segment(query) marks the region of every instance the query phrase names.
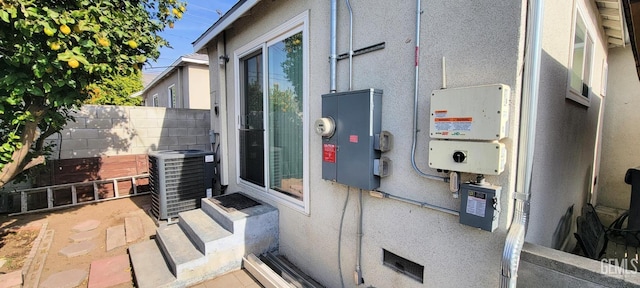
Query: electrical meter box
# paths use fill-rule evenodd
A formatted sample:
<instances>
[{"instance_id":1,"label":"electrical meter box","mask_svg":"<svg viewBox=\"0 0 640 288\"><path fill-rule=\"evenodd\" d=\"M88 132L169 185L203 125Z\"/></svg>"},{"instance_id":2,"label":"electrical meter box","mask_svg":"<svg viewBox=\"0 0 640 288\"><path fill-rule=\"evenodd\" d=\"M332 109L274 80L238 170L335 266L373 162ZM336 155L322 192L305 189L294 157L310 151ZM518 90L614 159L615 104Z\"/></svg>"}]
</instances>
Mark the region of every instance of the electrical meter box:
<instances>
[{"instance_id":1,"label":"electrical meter box","mask_svg":"<svg viewBox=\"0 0 640 288\"><path fill-rule=\"evenodd\" d=\"M499 219L499 202L501 187L487 184L472 184L466 183L460 185L460 197L461 201L459 223L466 225L479 228L487 231L492 232L498 227Z\"/></svg>"},{"instance_id":2,"label":"electrical meter box","mask_svg":"<svg viewBox=\"0 0 640 288\"><path fill-rule=\"evenodd\" d=\"M366 190L372 190L380 186L380 177L373 173L379 162L381 151L374 149L375 139L381 132L381 118L382 90L372 89L353 91L322 95L322 119L316 120L316 132L322 135L322 179L334 181L342 184Z\"/></svg>"},{"instance_id":3,"label":"electrical meter box","mask_svg":"<svg viewBox=\"0 0 640 288\"><path fill-rule=\"evenodd\" d=\"M508 136L509 105L510 87L502 84L435 90L431 93L430 112L430 136L434 139L475 140L499 140Z\"/></svg>"},{"instance_id":4,"label":"electrical meter box","mask_svg":"<svg viewBox=\"0 0 640 288\"><path fill-rule=\"evenodd\" d=\"M433 140L429 142L429 165L431 168L471 173L494 175L498 175L504 171L506 162L507 153L505 145L496 141L490 142L458 141L448 140Z\"/></svg>"}]
</instances>

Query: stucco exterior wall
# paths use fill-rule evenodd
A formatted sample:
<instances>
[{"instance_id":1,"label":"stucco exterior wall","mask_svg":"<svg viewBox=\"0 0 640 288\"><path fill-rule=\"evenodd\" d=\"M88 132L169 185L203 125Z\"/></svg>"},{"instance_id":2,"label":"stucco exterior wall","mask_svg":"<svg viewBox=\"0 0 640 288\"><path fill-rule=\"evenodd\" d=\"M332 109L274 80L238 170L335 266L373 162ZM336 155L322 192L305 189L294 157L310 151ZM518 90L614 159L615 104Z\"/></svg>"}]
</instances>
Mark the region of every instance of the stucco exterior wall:
<instances>
[{"instance_id":1,"label":"stucco exterior wall","mask_svg":"<svg viewBox=\"0 0 640 288\"><path fill-rule=\"evenodd\" d=\"M633 65L634 61L633 55L630 45L625 48L617 48L609 50L609 72L605 114L603 126L603 134L602 153L598 192L598 205L602 205L622 209L629 209L631 186L624 182L625 172L630 168L640 166L640 133L637 133L637 123L640 123L640 114L637 109L640 102L640 82Z\"/></svg>"},{"instance_id":2,"label":"stucco exterior wall","mask_svg":"<svg viewBox=\"0 0 640 288\"><path fill-rule=\"evenodd\" d=\"M601 108L602 67L607 55L607 46L601 39L605 39L599 27L597 15L591 1L577 0L585 9L584 18L594 42L595 49L593 59L591 105L586 107L566 98L568 81L568 70L571 54L572 31L575 7L564 2L545 1L542 49L542 56L534 164L531 192L531 216L526 240L539 245L558 249L566 247L573 248L574 238L571 232L575 230L575 219L580 213L582 206L586 203L592 188L593 178L592 174L599 112Z\"/></svg>"},{"instance_id":3,"label":"stucco exterior wall","mask_svg":"<svg viewBox=\"0 0 640 288\"><path fill-rule=\"evenodd\" d=\"M54 134L47 140L56 144L50 159L69 159L118 155L145 154L150 151L161 150L192 149L211 150L209 135L210 110L182 109L175 109L156 107L108 106L85 105L75 113L76 122L71 122L67 124L60 134Z\"/></svg>"},{"instance_id":4,"label":"stucco exterior wall","mask_svg":"<svg viewBox=\"0 0 640 288\"><path fill-rule=\"evenodd\" d=\"M155 84L154 86L147 90L144 96L145 98L145 106L153 106L153 97L156 93L158 96L158 107L169 107L168 89L171 85L175 85L176 89L176 92L178 92L179 82L178 84L179 79L178 74L176 69L171 74Z\"/></svg>"},{"instance_id":5,"label":"stucco exterior wall","mask_svg":"<svg viewBox=\"0 0 640 288\"><path fill-rule=\"evenodd\" d=\"M489 182L503 187L500 227L496 232L490 233L459 224L458 217L390 200L373 199L365 193L363 201L364 227L362 267L365 284L377 287L466 287L470 286L493 287L498 285L501 255L507 229L511 195L514 188L515 151L513 138L503 140L509 152L507 170L498 177L487 177ZM449 88L486 84L503 83L512 86L511 109L511 124L518 121L519 94L524 22L522 4L516 1L493 1L489 4L464 1L445 1L423 7L420 92L419 105L420 112L417 163L424 171L435 173L427 163L429 97L431 90L441 88L441 57L446 56ZM385 41L385 49L354 58L354 89L375 88L384 89L382 129L392 132L395 138L394 149L385 154L393 160L393 175L383 180L380 190L421 201L425 201L457 210L460 202L452 197L447 184L421 178L412 170L409 156L411 148L414 70L415 3L411 1L382 1L352 2L354 13L354 49ZM218 117L212 115L212 127L223 134L223 143L229 144L226 151L229 191L243 191L276 205L280 211L280 252L305 271L328 287L340 287L337 252L340 218L348 187L321 180L321 138L310 133L310 185L309 190L310 206L308 215L238 184L236 169L235 111L234 68L230 61L224 70L210 62L214 106L226 102ZM321 95L329 92L329 3L321 1L262 1L246 16L239 19L226 33L226 53L231 57L235 50L304 11L309 10L309 102L311 123L321 115ZM353 287L353 274L355 263L357 190L350 188L351 198L347 206L343 230L341 263L346 287ZM382 265L382 248L425 266L425 284L421 284ZM348 51L348 16L345 4L339 1L338 54ZM338 63L338 91L344 91L348 89L347 59ZM214 40L207 49L210 59L217 59L221 45ZM225 88L219 85L218 80L226 70ZM475 175L464 174L463 180L470 180ZM512 125L510 135L517 134Z\"/></svg>"},{"instance_id":6,"label":"stucco exterior wall","mask_svg":"<svg viewBox=\"0 0 640 288\"><path fill-rule=\"evenodd\" d=\"M362 267L365 284L377 287L417 287L422 285L382 265L382 248L425 266L425 286L470 287L494 287L498 285L501 255L511 215L515 182L524 47L525 1L490 1L484 2L444 1L440 3L423 4L420 61L417 165L427 173L437 173L427 167L429 94L432 90L441 88L441 59L446 56L448 88L500 83L512 86L509 138L502 140L509 152L506 170L499 176L486 178L490 183L502 186L499 227L493 234L458 224L458 217L402 203L369 197L365 192L363 199L363 244ZM607 60L607 49L594 4L587 0L577 0L571 4L551 2L545 3L540 84L531 206L531 218L526 241L557 249L572 248L575 218L592 193L599 135L598 126L603 107L603 67ZM210 60L226 53L232 60L224 68L210 63L213 107L220 107L218 115L212 116L212 127L222 134L223 168L231 191L243 191L277 206L280 211L280 252L310 275L329 287L341 286L337 267L340 263L347 288L353 286L356 241L357 191L321 179L321 138L313 133L309 136L310 164L309 215L239 183L237 174L236 105L234 54L241 47L305 11L309 12L309 112L311 123L321 115L321 95L329 91L329 3L314 1L262 1L246 16L242 17L226 30L226 44L218 37L207 46ZM394 149L384 154L393 160L392 176L383 179L380 190L401 196L457 210L460 201L452 198L446 183L423 179L414 172L410 163L412 128L415 33L415 3L403 1L354 2L354 50L385 41L385 49L353 58L353 89L375 88L384 89L382 130L390 131L395 137ZM575 5L579 5L594 43L591 77L591 101L588 107L567 99ZM348 52L348 14L344 3L338 2L338 54ZM338 91L348 90L348 60L338 61ZM352 197L346 207L341 247L342 257L337 256L340 218L347 193ZM474 175L462 174L462 181L473 179Z\"/></svg>"},{"instance_id":7,"label":"stucco exterior wall","mask_svg":"<svg viewBox=\"0 0 640 288\"><path fill-rule=\"evenodd\" d=\"M210 99L209 70L208 66L202 65L190 65L185 68L185 76L184 83L189 83L183 88L186 90L184 95L188 95L188 97L184 97L184 107L192 109L204 109L211 110Z\"/></svg>"},{"instance_id":8,"label":"stucco exterior wall","mask_svg":"<svg viewBox=\"0 0 640 288\"><path fill-rule=\"evenodd\" d=\"M158 107L169 107L168 89L171 85L175 85L175 89L177 98L177 107L172 108L205 109L210 109L210 88L208 79L209 75L208 66L191 63L187 63L183 66L173 68L170 73L147 90L143 96L145 100L145 106L153 106L153 95L158 94Z\"/></svg>"}]
</instances>

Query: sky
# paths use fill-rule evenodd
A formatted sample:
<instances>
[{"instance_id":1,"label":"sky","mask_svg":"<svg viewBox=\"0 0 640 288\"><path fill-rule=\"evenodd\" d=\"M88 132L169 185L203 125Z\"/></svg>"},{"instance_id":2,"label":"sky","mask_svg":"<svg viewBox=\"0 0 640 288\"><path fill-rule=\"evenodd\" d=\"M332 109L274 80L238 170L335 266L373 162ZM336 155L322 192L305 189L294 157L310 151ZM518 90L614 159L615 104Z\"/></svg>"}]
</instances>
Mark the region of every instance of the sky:
<instances>
[{"instance_id":1,"label":"sky","mask_svg":"<svg viewBox=\"0 0 640 288\"><path fill-rule=\"evenodd\" d=\"M152 62L145 64L143 72L149 74L159 74L181 56L187 54L194 53L192 43L220 18L221 14L226 13L238 0L182 0L188 4L182 19L176 22L173 29L168 28L159 35L168 40L172 48L162 47L160 56L156 62Z\"/></svg>"}]
</instances>

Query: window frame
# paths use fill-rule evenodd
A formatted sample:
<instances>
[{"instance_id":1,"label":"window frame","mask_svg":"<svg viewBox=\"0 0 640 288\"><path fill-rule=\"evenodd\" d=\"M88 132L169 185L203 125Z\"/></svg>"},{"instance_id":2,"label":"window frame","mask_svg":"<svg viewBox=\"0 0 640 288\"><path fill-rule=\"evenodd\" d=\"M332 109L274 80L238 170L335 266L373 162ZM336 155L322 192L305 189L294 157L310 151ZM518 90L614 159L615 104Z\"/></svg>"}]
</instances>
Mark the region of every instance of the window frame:
<instances>
[{"instance_id":1,"label":"window frame","mask_svg":"<svg viewBox=\"0 0 640 288\"><path fill-rule=\"evenodd\" d=\"M284 205L309 216L309 128L309 103L309 34L308 27L309 19L308 10L300 14L280 25L234 51L235 116L235 134L236 145L235 149L236 175L236 181L237 185L257 195ZM263 113L264 131L263 135L264 143L264 170L265 188L240 178L240 135L239 131L241 114L240 105L242 75L241 60L261 50L263 67L263 111L268 110L268 93L269 89L268 82L268 47L302 31L303 66L302 70L303 92L302 98L303 104L303 148L303 199L299 200L270 188L269 169L269 140L268 113Z\"/></svg>"},{"instance_id":2,"label":"window frame","mask_svg":"<svg viewBox=\"0 0 640 288\"><path fill-rule=\"evenodd\" d=\"M158 93L154 93L156 94L153 94L152 99L152 106L155 107L159 107L159 102Z\"/></svg>"},{"instance_id":3,"label":"window frame","mask_svg":"<svg viewBox=\"0 0 640 288\"><path fill-rule=\"evenodd\" d=\"M589 107L590 105L591 95L593 92L593 79L595 53L595 42L593 36L596 33L593 33L592 25L585 20L589 19L584 16L589 14L576 2L574 9L572 25L571 31L571 35L568 71L567 84L567 89L566 98L574 101L584 106ZM572 75L574 63L574 51L576 34L577 30L576 28L578 19L581 19L584 24L585 30L585 43L584 56L582 61L583 68L581 78L582 86L588 86L587 95L583 95L582 91L575 90L571 85L573 75ZM588 71L588 78L585 82L585 71ZM583 67L588 63L590 67Z\"/></svg>"}]
</instances>

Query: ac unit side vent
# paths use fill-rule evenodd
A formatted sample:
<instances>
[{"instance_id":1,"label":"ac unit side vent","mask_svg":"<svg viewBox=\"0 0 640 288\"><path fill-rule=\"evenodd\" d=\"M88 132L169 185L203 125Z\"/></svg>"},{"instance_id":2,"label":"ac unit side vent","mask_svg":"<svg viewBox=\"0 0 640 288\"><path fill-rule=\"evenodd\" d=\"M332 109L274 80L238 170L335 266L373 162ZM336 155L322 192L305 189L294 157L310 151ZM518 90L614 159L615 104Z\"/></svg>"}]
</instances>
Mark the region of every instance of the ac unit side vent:
<instances>
[{"instance_id":1,"label":"ac unit side vent","mask_svg":"<svg viewBox=\"0 0 640 288\"><path fill-rule=\"evenodd\" d=\"M178 213L189 210L199 208L201 199L207 196L207 190L212 188L213 171L214 165L212 161L207 162L207 158L213 158L213 152L190 150L188 151L159 151L149 153L149 171L150 175L149 180L152 199L152 214L159 219L170 219L178 216Z\"/></svg>"},{"instance_id":2,"label":"ac unit side vent","mask_svg":"<svg viewBox=\"0 0 640 288\"><path fill-rule=\"evenodd\" d=\"M386 250L387 249L383 249L383 265L388 267L417 281L424 284L424 266L411 261Z\"/></svg>"}]
</instances>

